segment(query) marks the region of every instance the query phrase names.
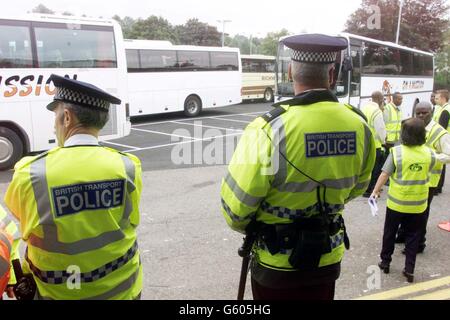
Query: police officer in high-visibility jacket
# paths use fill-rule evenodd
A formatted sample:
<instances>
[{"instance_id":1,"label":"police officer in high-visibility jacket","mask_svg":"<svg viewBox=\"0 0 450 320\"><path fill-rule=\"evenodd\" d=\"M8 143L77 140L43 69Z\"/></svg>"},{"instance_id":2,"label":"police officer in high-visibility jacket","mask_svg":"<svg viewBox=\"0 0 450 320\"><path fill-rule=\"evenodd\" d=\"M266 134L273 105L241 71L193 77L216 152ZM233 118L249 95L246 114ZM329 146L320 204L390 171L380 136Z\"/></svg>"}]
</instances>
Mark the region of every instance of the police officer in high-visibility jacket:
<instances>
[{"instance_id":1,"label":"police officer in high-visibility jacket","mask_svg":"<svg viewBox=\"0 0 450 320\"><path fill-rule=\"evenodd\" d=\"M244 233L257 224L257 239L253 247L254 257L252 264L252 290L254 299L334 299L335 282L340 273L340 263L348 243L342 214L345 204L352 199L362 195L368 186L375 159L375 144L373 136L362 115L348 105L340 104L334 94L329 89L334 77L334 64L338 52L344 52L348 45L344 38L316 34L291 36L283 40L284 45L291 49L291 62L288 75L293 81L296 96L292 99L275 104L275 109L256 119L247 127L236 149L221 187L222 213L232 229Z\"/></svg>"},{"instance_id":2,"label":"police officer in high-visibility jacket","mask_svg":"<svg viewBox=\"0 0 450 320\"><path fill-rule=\"evenodd\" d=\"M31 272L36 283L38 299L135 299L140 297L142 286L142 269L137 242L136 229L139 223L139 203L142 184L141 177L141 165L138 157L98 145L98 134L108 120L110 103L119 105L121 101L91 84L58 76L53 74L51 78L57 90L53 102L46 107L55 113L55 129L59 146L37 156L24 158L16 164L14 176L5 196L5 202L13 214L19 219L22 238L27 244L23 272Z\"/></svg>"},{"instance_id":3,"label":"police officer in high-visibility jacket","mask_svg":"<svg viewBox=\"0 0 450 320\"><path fill-rule=\"evenodd\" d=\"M384 228L382 249L380 254L381 260L379 266L385 273L389 273L395 245L395 236L400 223L405 228L406 253L405 266L403 273L408 282L413 282L416 257L426 218L425 213L427 208L429 188L428 184L431 172L436 160L435 152L425 145L426 139L426 132L424 122L416 118L409 118L402 123L401 138L402 144L392 148L371 197L379 198L382 187L390 177L385 223Z\"/></svg>"},{"instance_id":4,"label":"police officer in high-visibility jacket","mask_svg":"<svg viewBox=\"0 0 450 320\"><path fill-rule=\"evenodd\" d=\"M403 99L402 95L398 92L395 92L392 98L392 102L385 105L384 112L384 119L387 131L386 146L388 152L390 148L399 143L401 123L402 119L402 115L401 106Z\"/></svg>"},{"instance_id":5,"label":"police officer in high-visibility jacket","mask_svg":"<svg viewBox=\"0 0 450 320\"><path fill-rule=\"evenodd\" d=\"M439 124L432 119L433 114L432 111L432 105L427 101L417 103L415 116L424 121L426 132L426 140L425 144L436 152L436 156L438 160L432 169L429 184L429 190L428 203L425 212L425 222L423 230L423 233L419 242L418 253L422 253L426 246L426 227L430 211L430 207L437 187L439 182L444 163L448 162L450 154L450 134ZM397 237L396 242L404 242L404 229L402 226L399 230Z\"/></svg>"},{"instance_id":6,"label":"police officer in high-visibility jacket","mask_svg":"<svg viewBox=\"0 0 450 320\"><path fill-rule=\"evenodd\" d=\"M19 258L18 253L18 248L20 239L17 226L0 204L0 300L3 292L9 287L7 292L9 297L13 297L12 286L16 283L14 273L11 266L11 260Z\"/></svg>"}]
</instances>

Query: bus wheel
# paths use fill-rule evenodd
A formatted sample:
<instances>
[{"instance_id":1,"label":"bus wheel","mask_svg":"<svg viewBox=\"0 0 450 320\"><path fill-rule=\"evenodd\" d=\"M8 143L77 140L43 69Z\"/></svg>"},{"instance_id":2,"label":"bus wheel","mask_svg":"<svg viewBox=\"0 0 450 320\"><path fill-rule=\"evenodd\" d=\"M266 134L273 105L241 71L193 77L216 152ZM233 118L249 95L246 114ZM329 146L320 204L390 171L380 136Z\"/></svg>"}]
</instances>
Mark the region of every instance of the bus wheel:
<instances>
[{"instance_id":1,"label":"bus wheel","mask_svg":"<svg viewBox=\"0 0 450 320\"><path fill-rule=\"evenodd\" d=\"M199 115L201 111L202 107L202 105L201 101L197 96L191 95L186 100L184 106L184 112L186 116L190 117L194 117Z\"/></svg>"},{"instance_id":2,"label":"bus wheel","mask_svg":"<svg viewBox=\"0 0 450 320\"><path fill-rule=\"evenodd\" d=\"M273 98L274 98L273 92L271 88L267 88L264 93L264 101L267 102L273 102Z\"/></svg>"},{"instance_id":3,"label":"bus wheel","mask_svg":"<svg viewBox=\"0 0 450 320\"><path fill-rule=\"evenodd\" d=\"M21 140L15 132L8 128L0 126L0 170L6 170L12 168L17 161L22 157L23 153L23 145Z\"/></svg>"}]
</instances>

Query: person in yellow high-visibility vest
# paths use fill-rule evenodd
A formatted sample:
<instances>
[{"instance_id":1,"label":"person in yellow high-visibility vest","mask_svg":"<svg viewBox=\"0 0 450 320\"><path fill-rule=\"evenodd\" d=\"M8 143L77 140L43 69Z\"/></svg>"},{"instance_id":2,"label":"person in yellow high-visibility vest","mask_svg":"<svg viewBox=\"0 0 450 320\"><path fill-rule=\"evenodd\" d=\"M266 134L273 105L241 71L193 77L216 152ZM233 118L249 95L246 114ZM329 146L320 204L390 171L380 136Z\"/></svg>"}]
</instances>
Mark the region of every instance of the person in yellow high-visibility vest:
<instances>
[{"instance_id":1,"label":"person in yellow high-visibility vest","mask_svg":"<svg viewBox=\"0 0 450 320\"><path fill-rule=\"evenodd\" d=\"M423 102L419 102L416 107L415 117L424 121L426 132L426 145L435 151L439 160L433 168L431 174L429 186L429 195L427 208L425 212L426 220L422 236L419 243L418 253L422 253L426 246L426 226L430 212L430 207L441 176L442 169L450 154L450 133L432 119L433 114L431 104L425 101ZM401 227L398 232L396 240L396 243L403 243L405 240L403 227Z\"/></svg>"},{"instance_id":2,"label":"person in yellow high-visibility vest","mask_svg":"<svg viewBox=\"0 0 450 320\"><path fill-rule=\"evenodd\" d=\"M387 152L392 147L397 144L399 144L400 132L402 118L402 114L401 107L403 99L402 95L398 92L394 92L391 102L385 105L383 114L387 132L386 142L386 146Z\"/></svg>"},{"instance_id":3,"label":"person in yellow high-visibility vest","mask_svg":"<svg viewBox=\"0 0 450 320\"><path fill-rule=\"evenodd\" d=\"M252 235L255 228L257 234L253 249L255 258L251 267L252 292L254 300L288 299L333 300L335 291L335 283L340 273L341 262L345 250L349 245L342 216L345 204L364 193L370 181L370 176L375 160L375 142L371 131L359 110L340 103L330 87L334 82L336 55L348 47L347 39L319 34L302 34L288 37L282 40L283 44L291 50L291 61L288 73L293 82L294 98L276 104L274 109L253 121L246 129L236 149L221 187L222 213L229 226L234 230Z\"/></svg>"},{"instance_id":4,"label":"person in yellow high-visibility vest","mask_svg":"<svg viewBox=\"0 0 450 320\"><path fill-rule=\"evenodd\" d=\"M22 239L28 244L23 265L24 273L32 275L37 287L36 298L49 300L94 299L139 299L142 290L143 276L136 231L139 221L139 206L142 184L140 160L136 156L99 145L98 138L100 131L108 121L110 104L121 105L121 100L91 84L55 75L50 77L56 88L55 98L46 108L55 113L55 130L59 146L37 156L25 157L16 164L14 175L5 195L5 203L19 221Z\"/></svg>"},{"instance_id":5,"label":"person in yellow high-visibility vest","mask_svg":"<svg viewBox=\"0 0 450 320\"><path fill-rule=\"evenodd\" d=\"M420 241L426 221L426 211L428 204L429 189L428 185L432 169L437 161L435 152L425 145L426 139L426 132L424 122L417 118L410 118L403 122L401 130L401 138L402 144L391 148L389 156L384 166L371 197L376 198L380 196L382 187L389 177L390 181L388 193L387 205L382 247L379 266L385 273L389 273L391 261L395 246L395 237L400 223L404 227L406 243L405 249L406 256L403 274L409 282L413 283L416 257Z\"/></svg>"},{"instance_id":6,"label":"person in yellow high-visibility vest","mask_svg":"<svg viewBox=\"0 0 450 320\"><path fill-rule=\"evenodd\" d=\"M443 128L450 132L450 106L449 101L450 95L448 90L438 90L435 96L436 106L436 110L433 115L433 120L440 124ZM442 191L445 181L446 170L446 166L444 164L442 171L440 179L435 191L435 195L439 195Z\"/></svg>"}]
</instances>

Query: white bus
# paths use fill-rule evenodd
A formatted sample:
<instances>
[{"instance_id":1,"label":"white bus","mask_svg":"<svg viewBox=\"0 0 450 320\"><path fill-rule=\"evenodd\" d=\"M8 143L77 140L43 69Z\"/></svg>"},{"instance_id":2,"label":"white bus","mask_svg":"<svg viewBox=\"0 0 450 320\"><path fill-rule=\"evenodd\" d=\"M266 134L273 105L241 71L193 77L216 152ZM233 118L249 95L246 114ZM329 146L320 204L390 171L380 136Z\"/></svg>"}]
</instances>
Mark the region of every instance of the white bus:
<instances>
[{"instance_id":1,"label":"white bus","mask_svg":"<svg viewBox=\"0 0 450 320\"><path fill-rule=\"evenodd\" d=\"M129 134L131 126L127 109L127 77L125 53L121 28L116 22L112 21L60 16L29 15L23 18L0 18L0 169L4 170L12 167L18 159L31 152L42 151L56 146L56 138L54 132L54 114L44 107L52 100L56 88L48 79L52 73L92 83L122 99L122 106L111 105L110 119L100 134L102 140L118 138Z\"/></svg>"},{"instance_id":2,"label":"white bus","mask_svg":"<svg viewBox=\"0 0 450 320\"><path fill-rule=\"evenodd\" d=\"M274 97L275 87L275 56L257 55L241 55L242 65L242 100L264 99L265 102L272 102Z\"/></svg>"},{"instance_id":3,"label":"white bus","mask_svg":"<svg viewBox=\"0 0 450 320\"><path fill-rule=\"evenodd\" d=\"M433 54L387 42L372 39L346 33L338 34L348 40L349 46L347 50L343 50L337 57L336 66L337 79L334 91L341 102L349 103L356 107L360 107L370 100L372 92L381 91L385 96L386 103L391 101L393 92L400 92L403 96L402 110L404 119L413 116L413 108L418 101L429 101L433 89L434 61ZM278 49L277 64L277 101L294 96L292 85L288 78L287 68L290 60L289 51L280 41ZM348 66L351 60L352 70L348 70Z\"/></svg>"},{"instance_id":4,"label":"white bus","mask_svg":"<svg viewBox=\"0 0 450 320\"><path fill-rule=\"evenodd\" d=\"M240 93L241 85L241 70L239 48L190 46L173 45L168 41L138 40L125 40L125 44L128 67L128 86L130 101L130 116L136 116L170 112L183 111L188 116L197 116L203 109L237 104L242 101Z\"/></svg>"}]
</instances>

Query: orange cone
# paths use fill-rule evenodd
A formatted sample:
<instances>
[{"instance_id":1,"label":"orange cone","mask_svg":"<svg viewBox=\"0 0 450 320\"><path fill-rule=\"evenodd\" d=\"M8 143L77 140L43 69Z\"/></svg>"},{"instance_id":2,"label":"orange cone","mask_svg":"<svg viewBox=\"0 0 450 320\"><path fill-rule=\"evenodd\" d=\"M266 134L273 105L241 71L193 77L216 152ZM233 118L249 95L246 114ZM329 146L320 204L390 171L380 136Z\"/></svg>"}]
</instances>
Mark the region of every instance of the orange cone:
<instances>
[{"instance_id":1,"label":"orange cone","mask_svg":"<svg viewBox=\"0 0 450 320\"><path fill-rule=\"evenodd\" d=\"M448 222L443 222L438 225L439 228L444 230L450 232L450 221L446 221Z\"/></svg>"}]
</instances>

